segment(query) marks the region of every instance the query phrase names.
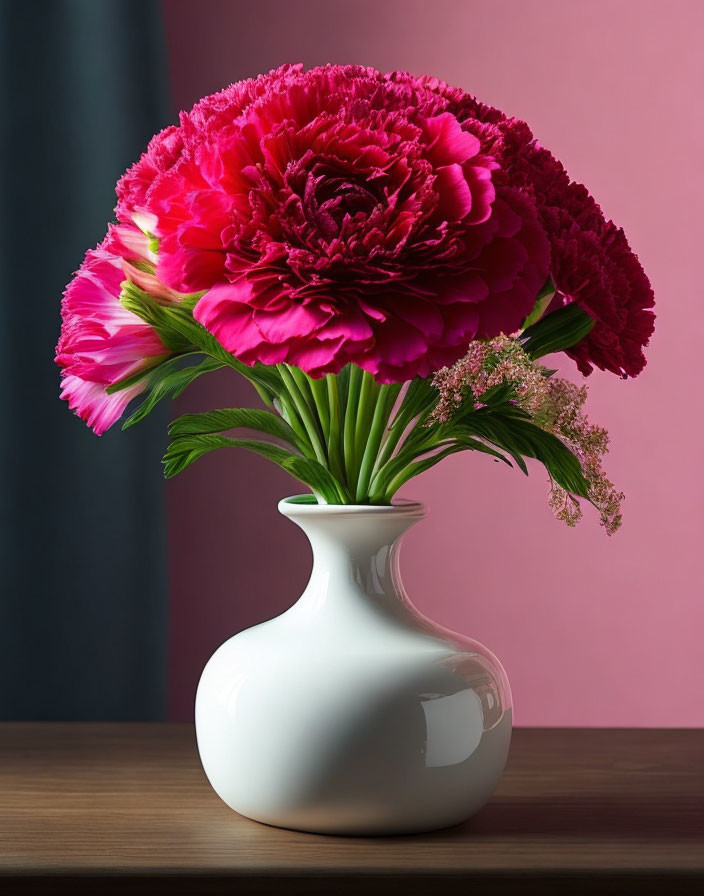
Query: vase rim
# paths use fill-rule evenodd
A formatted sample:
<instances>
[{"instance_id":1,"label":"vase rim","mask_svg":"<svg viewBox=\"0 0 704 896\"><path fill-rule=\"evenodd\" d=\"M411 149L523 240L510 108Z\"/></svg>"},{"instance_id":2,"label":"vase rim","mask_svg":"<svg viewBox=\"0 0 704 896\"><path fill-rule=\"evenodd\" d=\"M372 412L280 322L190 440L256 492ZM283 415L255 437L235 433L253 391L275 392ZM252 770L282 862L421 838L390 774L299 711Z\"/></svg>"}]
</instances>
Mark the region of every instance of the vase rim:
<instances>
[{"instance_id":1,"label":"vase rim","mask_svg":"<svg viewBox=\"0 0 704 896\"><path fill-rule=\"evenodd\" d=\"M281 500L278 505L279 512L288 517L299 516L333 516L369 514L374 516L401 517L419 519L425 516L428 508L423 503L406 499L398 499L389 505L351 504L318 504L312 494L290 496Z\"/></svg>"}]
</instances>

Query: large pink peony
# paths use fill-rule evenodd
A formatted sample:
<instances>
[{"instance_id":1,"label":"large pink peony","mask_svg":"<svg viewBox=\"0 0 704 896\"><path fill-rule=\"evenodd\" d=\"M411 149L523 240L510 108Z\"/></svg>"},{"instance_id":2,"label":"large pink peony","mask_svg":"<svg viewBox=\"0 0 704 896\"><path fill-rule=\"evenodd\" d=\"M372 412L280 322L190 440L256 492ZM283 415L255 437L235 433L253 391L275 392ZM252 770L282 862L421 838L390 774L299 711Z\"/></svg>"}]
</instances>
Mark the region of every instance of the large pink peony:
<instances>
[{"instance_id":1,"label":"large pink peony","mask_svg":"<svg viewBox=\"0 0 704 896\"><path fill-rule=\"evenodd\" d=\"M99 247L88 252L83 263L64 293L62 304L62 330L57 348L56 361L62 369L62 398L68 400L70 406L99 436L122 415L130 400L144 390L144 384L140 382L109 395L108 387L163 360L170 353L154 330L133 313L123 308L119 300L122 282L125 278L122 258L107 249L118 243L126 255L130 252L125 241L129 239L130 229L120 234L112 231Z\"/></svg>"},{"instance_id":2,"label":"large pink peony","mask_svg":"<svg viewBox=\"0 0 704 896\"><path fill-rule=\"evenodd\" d=\"M244 363L292 363L314 376L337 372L352 361L386 382L427 375L462 356L470 339L515 331L531 309L548 272L549 247L531 198L505 182L497 161L450 111L418 108L408 88L367 68L330 66L305 72L290 66L205 99L182 119L179 139L170 130L160 137L120 187L120 217L152 222L159 241L157 277L181 293L206 291L195 308L195 317Z\"/></svg>"}]
</instances>

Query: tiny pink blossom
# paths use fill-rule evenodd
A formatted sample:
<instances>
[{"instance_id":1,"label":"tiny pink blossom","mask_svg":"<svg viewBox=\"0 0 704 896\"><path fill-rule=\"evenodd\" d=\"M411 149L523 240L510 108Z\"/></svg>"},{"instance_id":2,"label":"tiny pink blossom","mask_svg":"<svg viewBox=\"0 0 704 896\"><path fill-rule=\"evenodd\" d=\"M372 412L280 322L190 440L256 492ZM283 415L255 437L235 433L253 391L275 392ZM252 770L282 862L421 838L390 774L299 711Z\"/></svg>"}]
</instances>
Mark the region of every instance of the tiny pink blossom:
<instances>
[{"instance_id":1,"label":"tiny pink blossom","mask_svg":"<svg viewBox=\"0 0 704 896\"><path fill-rule=\"evenodd\" d=\"M482 397L493 387L503 384L511 385L516 404L529 414L534 424L556 436L572 451L579 461L588 486L589 499L599 512L601 525L610 536L622 525L621 504L625 496L615 488L602 469L603 457L608 450L608 434L606 430L590 423L583 410L587 397L587 386L577 386L563 378L547 375L544 367L530 358L516 338L501 335L491 340L473 342L465 356L449 368L443 368L434 375L433 382L438 391L438 400L427 425L448 423L469 397L475 410L483 407ZM549 505L558 519L573 527L583 515L577 498L551 479Z\"/></svg>"}]
</instances>

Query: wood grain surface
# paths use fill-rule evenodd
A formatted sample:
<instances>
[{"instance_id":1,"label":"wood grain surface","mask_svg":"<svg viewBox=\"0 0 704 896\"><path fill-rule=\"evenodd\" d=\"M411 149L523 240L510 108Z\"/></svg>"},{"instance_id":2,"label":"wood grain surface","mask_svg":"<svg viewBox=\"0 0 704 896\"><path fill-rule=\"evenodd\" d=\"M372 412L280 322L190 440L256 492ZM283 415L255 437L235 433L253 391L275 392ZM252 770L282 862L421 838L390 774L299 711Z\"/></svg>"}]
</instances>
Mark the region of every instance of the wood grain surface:
<instances>
[{"instance_id":1,"label":"wood grain surface","mask_svg":"<svg viewBox=\"0 0 704 896\"><path fill-rule=\"evenodd\" d=\"M577 893L704 893L704 730L518 729L514 734L508 769L492 802L466 824L429 835L407 837L349 838L311 835L264 826L234 814L211 790L199 764L192 726L164 724L5 723L0 725L0 892L7 893L179 894L183 893L292 894L439 894Z\"/></svg>"}]
</instances>

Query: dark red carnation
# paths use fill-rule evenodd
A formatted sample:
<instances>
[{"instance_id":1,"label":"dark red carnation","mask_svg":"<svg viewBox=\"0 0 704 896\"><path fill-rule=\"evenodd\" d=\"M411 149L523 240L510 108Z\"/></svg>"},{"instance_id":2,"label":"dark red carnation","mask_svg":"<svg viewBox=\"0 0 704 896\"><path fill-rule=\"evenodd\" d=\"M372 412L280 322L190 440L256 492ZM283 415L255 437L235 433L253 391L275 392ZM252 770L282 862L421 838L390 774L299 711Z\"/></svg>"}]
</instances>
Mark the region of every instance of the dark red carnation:
<instances>
[{"instance_id":1,"label":"dark red carnation","mask_svg":"<svg viewBox=\"0 0 704 896\"><path fill-rule=\"evenodd\" d=\"M646 364L644 350L654 329L654 295L648 279L637 257L630 248L623 232L605 218L600 208L583 185L571 181L562 164L535 140L527 124L481 103L459 90L434 79L424 79L424 86L435 95L428 105L437 110L437 96L442 97L446 109L454 114L464 127L480 139L483 150L497 159L509 183L530 195L537 206L539 219L551 243L551 274L558 291L552 308L576 301L597 321L589 335L567 352L586 376L595 366L625 376L636 376Z\"/></svg>"}]
</instances>

